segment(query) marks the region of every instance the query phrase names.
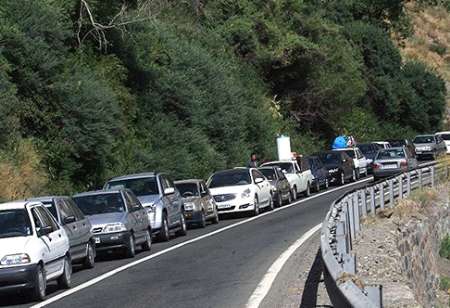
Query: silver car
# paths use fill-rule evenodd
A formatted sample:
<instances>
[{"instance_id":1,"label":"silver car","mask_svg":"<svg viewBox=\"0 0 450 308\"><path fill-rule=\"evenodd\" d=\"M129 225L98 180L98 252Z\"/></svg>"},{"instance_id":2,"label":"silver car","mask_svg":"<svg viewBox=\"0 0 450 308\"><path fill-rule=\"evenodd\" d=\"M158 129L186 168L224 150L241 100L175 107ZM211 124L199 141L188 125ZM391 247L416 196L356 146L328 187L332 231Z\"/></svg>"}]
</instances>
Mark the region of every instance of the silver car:
<instances>
[{"instance_id":1,"label":"silver car","mask_svg":"<svg viewBox=\"0 0 450 308\"><path fill-rule=\"evenodd\" d=\"M417 168L417 160L411 152L405 147L393 147L395 148L384 149L380 150L377 154L374 160L373 167L373 173L375 180L385 177L393 176L400 173L412 170Z\"/></svg>"},{"instance_id":2,"label":"silver car","mask_svg":"<svg viewBox=\"0 0 450 308\"><path fill-rule=\"evenodd\" d=\"M216 204L207 187L203 180L193 179L191 180L177 181L174 183L183 198L184 204L184 211L186 220L189 225L197 225L204 228L208 220L215 224L219 223L219 218Z\"/></svg>"},{"instance_id":3,"label":"silver car","mask_svg":"<svg viewBox=\"0 0 450 308\"><path fill-rule=\"evenodd\" d=\"M416 154L419 159L423 158L427 158L436 159L437 157L446 153L446 146L444 141L442 137L438 135L433 135L417 135L413 141L415 148Z\"/></svg>"},{"instance_id":4,"label":"silver car","mask_svg":"<svg viewBox=\"0 0 450 308\"><path fill-rule=\"evenodd\" d=\"M140 245L143 250L150 250L151 246L151 229L147 214L139 201L131 191L122 189L120 190L96 191L77 194L73 198L79 208L88 218L91 223L97 252L108 250L120 250L125 252L126 257L134 257L136 245Z\"/></svg>"}]
</instances>

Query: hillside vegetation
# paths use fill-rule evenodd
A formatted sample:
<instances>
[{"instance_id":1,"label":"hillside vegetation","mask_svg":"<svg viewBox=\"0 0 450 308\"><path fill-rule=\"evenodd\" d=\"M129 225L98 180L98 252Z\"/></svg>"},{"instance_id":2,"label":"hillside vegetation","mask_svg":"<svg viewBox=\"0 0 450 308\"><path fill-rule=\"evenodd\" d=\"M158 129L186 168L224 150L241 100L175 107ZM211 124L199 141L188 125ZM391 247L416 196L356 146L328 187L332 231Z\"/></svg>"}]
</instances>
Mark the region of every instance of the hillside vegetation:
<instances>
[{"instance_id":1,"label":"hillside vegetation","mask_svg":"<svg viewBox=\"0 0 450 308\"><path fill-rule=\"evenodd\" d=\"M144 170L164 170L176 177L205 177L214 170L243 164L252 150L270 159L275 153L275 138L280 132L291 135L296 150L305 153L325 147L336 133L352 133L362 141L378 138L410 136L417 132L430 132L441 128L445 106L446 85L433 69L416 60L403 61L399 50L391 37L394 32L407 37L411 24L402 1L338 0L189 0L3 0L0 9L0 173L11 175L1 183L15 188L0 190L0 197L6 199L42 193L66 193L98 187L110 176Z\"/></svg>"}]
</instances>

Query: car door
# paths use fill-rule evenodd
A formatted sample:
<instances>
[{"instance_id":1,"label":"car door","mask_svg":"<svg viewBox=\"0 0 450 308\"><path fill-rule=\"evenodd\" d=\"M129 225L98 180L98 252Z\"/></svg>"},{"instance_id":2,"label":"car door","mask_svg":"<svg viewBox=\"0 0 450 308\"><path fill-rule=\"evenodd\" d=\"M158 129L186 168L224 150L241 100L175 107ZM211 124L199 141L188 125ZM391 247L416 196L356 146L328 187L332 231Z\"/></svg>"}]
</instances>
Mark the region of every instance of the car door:
<instances>
[{"instance_id":1,"label":"car door","mask_svg":"<svg viewBox=\"0 0 450 308\"><path fill-rule=\"evenodd\" d=\"M253 184L254 182L257 187L258 187L259 191L259 197L260 203L267 204L269 204L271 196L270 184L263 174L257 170L256 169L252 169ZM263 182L256 184L255 181L258 178L262 178Z\"/></svg>"},{"instance_id":2,"label":"car door","mask_svg":"<svg viewBox=\"0 0 450 308\"><path fill-rule=\"evenodd\" d=\"M215 213L217 209L216 210L216 205L215 201L208 188L205 182L202 181L201 184L202 189L206 192L205 195L205 201L207 205L208 211L208 213Z\"/></svg>"},{"instance_id":3,"label":"car door","mask_svg":"<svg viewBox=\"0 0 450 308\"><path fill-rule=\"evenodd\" d=\"M33 219L36 215L39 222L40 228L50 227L50 233L41 237L48 249L48 258L44 261L47 274L47 276L50 276L61 270L63 266L64 258L66 252L65 250L66 244L61 229L49 212L42 207L38 206L32 209L33 215Z\"/></svg>"},{"instance_id":4,"label":"car door","mask_svg":"<svg viewBox=\"0 0 450 308\"><path fill-rule=\"evenodd\" d=\"M298 192L302 192L306 190L305 178L300 166L297 162L293 162L295 173L297 176L297 190Z\"/></svg>"},{"instance_id":5,"label":"car door","mask_svg":"<svg viewBox=\"0 0 450 308\"><path fill-rule=\"evenodd\" d=\"M81 242L80 231L77 226L75 214L71 209L64 201L62 198L55 198L54 200L56 208L59 213L60 218L60 222L66 232L69 239L70 251L72 257L77 258L80 253L80 248ZM65 223L67 219L73 219L73 221L69 223Z\"/></svg>"},{"instance_id":6,"label":"car door","mask_svg":"<svg viewBox=\"0 0 450 308\"><path fill-rule=\"evenodd\" d=\"M141 236L144 237L147 233L148 228L149 224L148 216L136 196L131 192L127 191L126 193L130 201L132 214L135 218L138 224L138 229Z\"/></svg>"},{"instance_id":7,"label":"car door","mask_svg":"<svg viewBox=\"0 0 450 308\"><path fill-rule=\"evenodd\" d=\"M89 221L85 215L81 211L77 206L75 202L70 198L65 198L64 201L66 205L71 211L75 215L78 240L80 249L80 255L85 256L86 252L87 252L87 248L86 244L90 241L92 237L91 230L91 225Z\"/></svg>"},{"instance_id":8,"label":"car door","mask_svg":"<svg viewBox=\"0 0 450 308\"><path fill-rule=\"evenodd\" d=\"M276 168L276 170L278 178L279 186L281 190L285 197L289 192L290 194L290 186L288 181L284 174L280 168Z\"/></svg>"},{"instance_id":9,"label":"car door","mask_svg":"<svg viewBox=\"0 0 450 308\"><path fill-rule=\"evenodd\" d=\"M172 188L174 189L174 193L163 196L167 199L168 219L171 226L171 227L178 223L179 221L182 203L181 205L181 196L177 195L178 190L177 190L168 178L167 176L161 176L161 178L164 190L168 188Z\"/></svg>"}]
</instances>

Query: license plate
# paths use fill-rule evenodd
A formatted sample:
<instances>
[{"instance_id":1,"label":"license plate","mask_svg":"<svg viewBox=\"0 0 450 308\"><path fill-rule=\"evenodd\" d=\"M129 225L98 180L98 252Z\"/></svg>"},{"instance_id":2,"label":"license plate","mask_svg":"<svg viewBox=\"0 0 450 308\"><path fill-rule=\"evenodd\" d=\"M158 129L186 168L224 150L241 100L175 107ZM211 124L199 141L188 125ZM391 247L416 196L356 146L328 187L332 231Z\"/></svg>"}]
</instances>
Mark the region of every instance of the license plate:
<instances>
[{"instance_id":1,"label":"license plate","mask_svg":"<svg viewBox=\"0 0 450 308\"><path fill-rule=\"evenodd\" d=\"M101 241L99 237L95 237L95 242L96 244L100 244Z\"/></svg>"},{"instance_id":2,"label":"license plate","mask_svg":"<svg viewBox=\"0 0 450 308\"><path fill-rule=\"evenodd\" d=\"M384 164L383 169L395 169L397 168L397 164L387 164L389 165L385 165Z\"/></svg>"},{"instance_id":3,"label":"license plate","mask_svg":"<svg viewBox=\"0 0 450 308\"><path fill-rule=\"evenodd\" d=\"M219 204L217 205L218 209L224 209L232 207L232 205L228 204Z\"/></svg>"}]
</instances>

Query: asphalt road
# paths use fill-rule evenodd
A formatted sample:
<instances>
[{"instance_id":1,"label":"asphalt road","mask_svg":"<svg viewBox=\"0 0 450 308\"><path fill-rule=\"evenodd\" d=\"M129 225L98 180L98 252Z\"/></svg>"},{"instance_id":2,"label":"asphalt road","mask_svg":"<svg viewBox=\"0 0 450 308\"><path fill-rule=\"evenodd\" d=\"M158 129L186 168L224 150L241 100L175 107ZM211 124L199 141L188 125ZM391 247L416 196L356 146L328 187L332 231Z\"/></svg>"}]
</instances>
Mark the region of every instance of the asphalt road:
<instances>
[{"instance_id":1,"label":"asphalt road","mask_svg":"<svg viewBox=\"0 0 450 308\"><path fill-rule=\"evenodd\" d=\"M310 229L322 221L332 201L347 191L364 184L357 183L332 192L301 201L297 204L247 222L247 217L234 217L223 220L217 225L210 225L203 229L191 229L185 237L172 238L171 242L154 244L150 253L141 252L133 259L116 259L111 255L98 260L94 269L88 270L75 270L73 277L73 294L64 297L50 304L49 307L213 307L244 307L252 293L268 269L281 253ZM80 288L81 284L87 282L124 265L155 254L153 258L116 274L86 288ZM25 296L0 296L0 306L28 307L34 305ZM48 288L50 298L62 293L52 282ZM198 239L199 237L228 226L230 228L209 236ZM197 238L197 239L184 245L179 244ZM238 221L242 224L233 227ZM164 251L172 247L171 251Z\"/></svg>"}]
</instances>

